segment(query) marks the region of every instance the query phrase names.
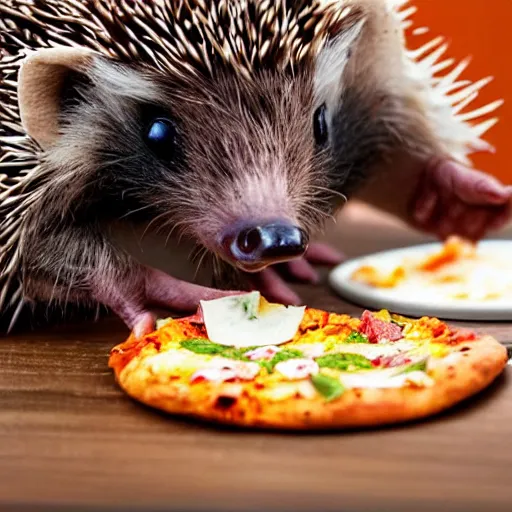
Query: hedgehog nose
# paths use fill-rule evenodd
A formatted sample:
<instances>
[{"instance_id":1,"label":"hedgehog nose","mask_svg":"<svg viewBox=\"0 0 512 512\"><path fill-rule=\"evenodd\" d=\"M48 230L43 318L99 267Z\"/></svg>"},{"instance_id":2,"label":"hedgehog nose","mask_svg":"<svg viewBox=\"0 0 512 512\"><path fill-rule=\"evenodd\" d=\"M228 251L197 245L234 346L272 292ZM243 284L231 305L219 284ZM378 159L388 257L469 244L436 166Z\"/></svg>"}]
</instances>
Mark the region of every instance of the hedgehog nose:
<instances>
[{"instance_id":1,"label":"hedgehog nose","mask_svg":"<svg viewBox=\"0 0 512 512\"><path fill-rule=\"evenodd\" d=\"M238 266L247 271L257 271L270 264L284 262L302 256L306 251L308 244L308 236L303 230L296 226L286 223L275 223L261 226L251 226L241 230L237 235L228 242L228 253Z\"/></svg>"}]
</instances>

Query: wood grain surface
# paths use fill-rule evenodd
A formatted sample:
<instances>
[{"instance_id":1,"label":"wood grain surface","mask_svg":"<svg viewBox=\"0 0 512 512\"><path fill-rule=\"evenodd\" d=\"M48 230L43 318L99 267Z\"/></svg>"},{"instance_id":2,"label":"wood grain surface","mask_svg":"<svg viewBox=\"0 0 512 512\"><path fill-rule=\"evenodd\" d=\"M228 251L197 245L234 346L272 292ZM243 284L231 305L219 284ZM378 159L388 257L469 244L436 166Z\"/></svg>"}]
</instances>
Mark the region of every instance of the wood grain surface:
<instances>
[{"instance_id":1,"label":"wood grain surface","mask_svg":"<svg viewBox=\"0 0 512 512\"><path fill-rule=\"evenodd\" d=\"M452 411L425 422L373 431L321 434L266 433L222 428L181 420L155 412L128 399L117 387L107 365L109 349L128 335L125 329L116 319L108 318L96 324L82 322L20 334L0 340L0 510L104 510L110 507L121 510L218 511L400 511L415 512L435 510L466 511L512 511L511 467L512 399L511 370L507 371L490 389ZM420 241L418 235L362 214L352 215L328 235L351 255ZM358 307L344 303L323 286L298 286L306 302L312 306L354 314L362 312ZM477 328L505 342L512 340L511 324L476 324Z\"/></svg>"}]
</instances>

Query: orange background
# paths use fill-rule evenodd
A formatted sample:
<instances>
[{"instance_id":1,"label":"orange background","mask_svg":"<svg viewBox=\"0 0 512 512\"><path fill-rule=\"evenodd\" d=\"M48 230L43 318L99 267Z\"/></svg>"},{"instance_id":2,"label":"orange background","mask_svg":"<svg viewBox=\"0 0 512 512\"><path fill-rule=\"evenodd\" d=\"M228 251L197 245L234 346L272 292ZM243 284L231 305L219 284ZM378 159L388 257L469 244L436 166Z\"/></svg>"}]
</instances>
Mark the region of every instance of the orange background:
<instances>
[{"instance_id":1,"label":"orange background","mask_svg":"<svg viewBox=\"0 0 512 512\"><path fill-rule=\"evenodd\" d=\"M496 113L500 121L483 137L496 147L496 154L475 154L472 159L476 167L491 173L508 184L512 183L512 151L512 0L412 0L411 5L417 6L418 10L411 18L415 27L427 26L431 30L427 36L415 36L410 39L411 46L417 47L426 38L431 39L442 34L450 46L446 56L460 60L468 56L472 57L472 62L461 77L474 80L493 75L495 80L485 87L473 105L479 106L498 99L504 99L505 103Z\"/></svg>"}]
</instances>

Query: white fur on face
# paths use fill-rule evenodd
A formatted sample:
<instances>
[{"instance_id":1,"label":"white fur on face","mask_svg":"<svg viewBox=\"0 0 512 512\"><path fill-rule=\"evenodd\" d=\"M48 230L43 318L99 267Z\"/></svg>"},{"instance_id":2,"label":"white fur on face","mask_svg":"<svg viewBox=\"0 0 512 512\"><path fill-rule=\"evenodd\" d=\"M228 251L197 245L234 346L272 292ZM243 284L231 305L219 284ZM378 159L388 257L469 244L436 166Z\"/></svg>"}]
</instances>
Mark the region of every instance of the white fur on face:
<instances>
[{"instance_id":1,"label":"white fur on face","mask_svg":"<svg viewBox=\"0 0 512 512\"><path fill-rule=\"evenodd\" d=\"M339 109L339 105L341 100L344 86L343 74L350 57L350 52L352 47L356 42L363 28L365 21L362 19L353 24L350 28L344 31L322 50L317 59L315 73L315 90L316 100L318 105L325 103L327 111L331 115Z\"/></svg>"},{"instance_id":2,"label":"white fur on face","mask_svg":"<svg viewBox=\"0 0 512 512\"><path fill-rule=\"evenodd\" d=\"M95 59L94 64L88 75L95 85L104 89L118 98L128 98L142 102L154 102L159 100L160 96L158 87L150 78L145 76L140 72L133 69L127 66L123 66L103 59Z\"/></svg>"}]
</instances>

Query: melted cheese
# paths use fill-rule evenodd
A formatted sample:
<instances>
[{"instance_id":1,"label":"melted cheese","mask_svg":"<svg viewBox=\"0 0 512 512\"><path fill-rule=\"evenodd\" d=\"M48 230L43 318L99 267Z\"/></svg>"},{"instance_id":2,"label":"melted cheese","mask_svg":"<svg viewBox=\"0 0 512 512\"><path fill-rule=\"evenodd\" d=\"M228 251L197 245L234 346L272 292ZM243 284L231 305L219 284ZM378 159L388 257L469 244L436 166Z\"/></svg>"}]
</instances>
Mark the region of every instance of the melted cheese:
<instances>
[{"instance_id":1,"label":"melted cheese","mask_svg":"<svg viewBox=\"0 0 512 512\"><path fill-rule=\"evenodd\" d=\"M429 362L429 368L447 367L448 366L457 365L463 357L460 352L453 352L442 358L432 358Z\"/></svg>"},{"instance_id":2,"label":"melted cheese","mask_svg":"<svg viewBox=\"0 0 512 512\"><path fill-rule=\"evenodd\" d=\"M477 248L470 243L454 238L447 241L440 251L426 256L405 257L400 261L370 257L351 276L352 280L360 282L375 288L388 288L392 296L414 294L418 289L422 289L422 296L432 301L449 299L459 301L508 303L512 297L512 281L511 264L512 248L495 249L482 245ZM404 272L399 279L393 279L399 268Z\"/></svg>"},{"instance_id":3,"label":"melted cheese","mask_svg":"<svg viewBox=\"0 0 512 512\"><path fill-rule=\"evenodd\" d=\"M270 360L281 350L276 346L271 345L267 346L260 347L245 353L244 356L252 360Z\"/></svg>"},{"instance_id":4,"label":"melted cheese","mask_svg":"<svg viewBox=\"0 0 512 512\"><path fill-rule=\"evenodd\" d=\"M367 372L342 374L340 378L343 385L349 388L371 388L375 389L396 388L400 388L412 383L417 386L431 386L435 382L425 372L417 371L397 375L385 370L373 370Z\"/></svg>"},{"instance_id":5,"label":"melted cheese","mask_svg":"<svg viewBox=\"0 0 512 512\"><path fill-rule=\"evenodd\" d=\"M289 382L276 384L259 391L259 396L274 402L284 401L298 395L303 398L312 399L316 397L319 394L309 380L303 380L301 381Z\"/></svg>"},{"instance_id":6,"label":"melted cheese","mask_svg":"<svg viewBox=\"0 0 512 512\"><path fill-rule=\"evenodd\" d=\"M288 379L293 380L298 380L306 378L319 372L318 364L314 361L310 359L290 359L290 360L279 362L274 369Z\"/></svg>"},{"instance_id":7,"label":"melted cheese","mask_svg":"<svg viewBox=\"0 0 512 512\"><path fill-rule=\"evenodd\" d=\"M257 363L234 361L222 358L213 358L208 364L208 365L196 371L190 381L195 381L201 379L212 382L222 382L233 379L252 380L257 376L260 371L260 367Z\"/></svg>"},{"instance_id":8,"label":"melted cheese","mask_svg":"<svg viewBox=\"0 0 512 512\"><path fill-rule=\"evenodd\" d=\"M187 371L193 369L202 364L204 364L204 360L202 357L179 350L167 350L142 359L142 364L148 367L150 371L156 374L172 373L178 370Z\"/></svg>"},{"instance_id":9,"label":"melted cheese","mask_svg":"<svg viewBox=\"0 0 512 512\"><path fill-rule=\"evenodd\" d=\"M264 300L257 291L252 293L235 296L230 296L210 301L201 301L201 307L208 338L214 343L241 348L245 347L283 344L291 340L296 334L304 315L305 307L288 307L278 304L271 304Z\"/></svg>"},{"instance_id":10,"label":"melted cheese","mask_svg":"<svg viewBox=\"0 0 512 512\"><path fill-rule=\"evenodd\" d=\"M311 358L315 358L320 357L325 354L325 345L322 343L310 343L308 344L294 344L292 348L302 352L306 357Z\"/></svg>"},{"instance_id":11,"label":"melted cheese","mask_svg":"<svg viewBox=\"0 0 512 512\"><path fill-rule=\"evenodd\" d=\"M416 348L415 344L405 341L399 341L382 344L374 344L360 343L348 344L348 343L336 345L332 351L338 353L358 354L372 360L381 357L392 356L407 352Z\"/></svg>"}]
</instances>

